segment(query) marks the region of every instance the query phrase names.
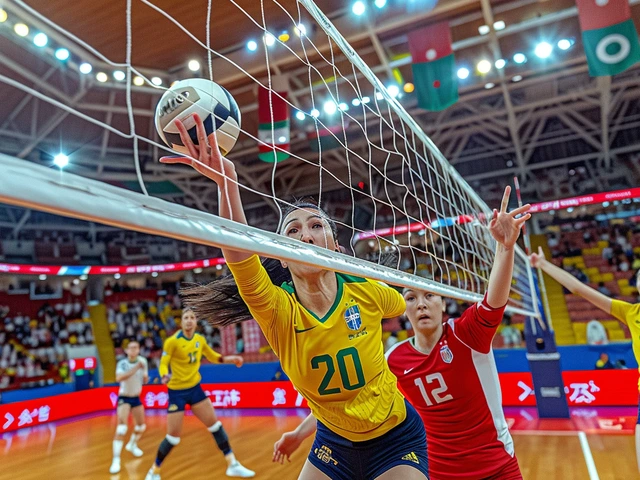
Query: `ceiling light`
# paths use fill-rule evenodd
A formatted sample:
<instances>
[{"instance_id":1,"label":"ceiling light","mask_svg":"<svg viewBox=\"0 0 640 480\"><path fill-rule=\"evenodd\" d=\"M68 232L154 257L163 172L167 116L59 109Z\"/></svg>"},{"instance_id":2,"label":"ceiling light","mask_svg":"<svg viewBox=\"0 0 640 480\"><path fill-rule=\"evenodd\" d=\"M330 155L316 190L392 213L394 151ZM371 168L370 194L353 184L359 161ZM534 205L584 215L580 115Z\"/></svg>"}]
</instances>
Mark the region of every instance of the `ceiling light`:
<instances>
[{"instance_id":1,"label":"ceiling light","mask_svg":"<svg viewBox=\"0 0 640 480\"><path fill-rule=\"evenodd\" d=\"M92 69L92 65L88 63L84 62L86 63L82 63L79 67L79 70L81 73L86 75L87 74L91 73Z\"/></svg>"},{"instance_id":2,"label":"ceiling light","mask_svg":"<svg viewBox=\"0 0 640 480\"><path fill-rule=\"evenodd\" d=\"M557 46L562 50L568 50L572 45L572 41L568 39L562 39L558 41Z\"/></svg>"},{"instance_id":3,"label":"ceiling light","mask_svg":"<svg viewBox=\"0 0 640 480\"><path fill-rule=\"evenodd\" d=\"M26 24L22 23L18 23L14 25L14 31L18 36L22 37L26 37L29 33L29 28Z\"/></svg>"},{"instance_id":4,"label":"ceiling light","mask_svg":"<svg viewBox=\"0 0 640 480\"><path fill-rule=\"evenodd\" d=\"M318 118L320 114L319 110L314 108L314 109L311 110L310 115L314 118Z\"/></svg>"},{"instance_id":5,"label":"ceiling light","mask_svg":"<svg viewBox=\"0 0 640 480\"><path fill-rule=\"evenodd\" d=\"M307 31L307 30L304 24L301 23L294 27L294 33L298 36L302 36L306 35Z\"/></svg>"},{"instance_id":6,"label":"ceiling light","mask_svg":"<svg viewBox=\"0 0 640 480\"><path fill-rule=\"evenodd\" d=\"M256 42L253 40L251 40L247 42L247 49L250 51L256 51L258 46Z\"/></svg>"},{"instance_id":7,"label":"ceiling light","mask_svg":"<svg viewBox=\"0 0 640 480\"><path fill-rule=\"evenodd\" d=\"M125 80L126 76L125 72L124 72L120 70L117 70L113 72L113 76L116 81L121 81Z\"/></svg>"},{"instance_id":8,"label":"ceiling light","mask_svg":"<svg viewBox=\"0 0 640 480\"><path fill-rule=\"evenodd\" d=\"M200 62L197 60L193 59L188 62L188 69L193 72L197 72L200 70L201 66Z\"/></svg>"},{"instance_id":9,"label":"ceiling light","mask_svg":"<svg viewBox=\"0 0 640 480\"><path fill-rule=\"evenodd\" d=\"M362 104L366 104L370 103L371 99L369 98L371 97L365 96L363 98L362 96L361 102Z\"/></svg>"},{"instance_id":10,"label":"ceiling light","mask_svg":"<svg viewBox=\"0 0 640 480\"><path fill-rule=\"evenodd\" d=\"M495 85L495 84L491 82L490 82L486 84L485 84L484 88L486 89L490 89L496 86Z\"/></svg>"},{"instance_id":11,"label":"ceiling light","mask_svg":"<svg viewBox=\"0 0 640 480\"><path fill-rule=\"evenodd\" d=\"M522 80L523 79L522 75L514 75L516 76L512 77L512 81L514 82L518 82Z\"/></svg>"},{"instance_id":12,"label":"ceiling light","mask_svg":"<svg viewBox=\"0 0 640 480\"><path fill-rule=\"evenodd\" d=\"M0 8L0 23L4 23L7 20L8 16L7 12L3 9Z\"/></svg>"},{"instance_id":13,"label":"ceiling light","mask_svg":"<svg viewBox=\"0 0 640 480\"><path fill-rule=\"evenodd\" d=\"M352 7L352 11L355 15L359 16L365 13L366 9L366 6L363 1L359 0L354 3Z\"/></svg>"},{"instance_id":14,"label":"ceiling light","mask_svg":"<svg viewBox=\"0 0 640 480\"><path fill-rule=\"evenodd\" d=\"M100 72L96 74L96 79L100 82L102 83L107 82L108 78L107 74L103 72Z\"/></svg>"},{"instance_id":15,"label":"ceiling light","mask_svg":"<svg viewBox=\"0 0 640 480\"><path fill-rule=\"evenodd\" d=\"M457 74L458 78L464 80L468 78L470 74L470 70L465 67L462 67L458 69Z\"/></svg>"},{"instance_id":16,"label":"ceiling light","mask_svg":"<svg viewBox=\"0 0 640 480\"><path fill-rule=\"evenodd\" d=\"M539 58L544 59L548 58L551 54L553 50L553 46L547 42L542 42L537 45L535 49L535 53Z\"/></svg>"},{"instance_id":17,"label":"ceiling light","mask_svg":"<svg viewBox=\"0 0 640 480\"><path fill-rule=\"evenodd\" d=\"M69 161L69 160L68 156L62 153L58 153L60 154L55 155L53 159L53 163L60 168L63 168L68 165Z\"/></svg>"},{"instance_id":18,"label":"ceiling light","mask_svg":"<svg viewBox=\"0 0 640 480\"><path fill-rule=\"evenodd\" d=\"M135 76L133 80L133 84L137 86L143 86L145 82L144 78L140 76Z\"/></svg>"},{"instance_id":19,"label":"ceiling light","mask_svg":"<svg viewBox=\"0 0 640 480\"><path fill-rule=\"evenodd\" d=\"M339 102L338 109L341 111L347 111L349 108L348 104L343 102L341 102L340 104Z\"/></svg>"},{"instance_id":20,"label":"ceiling light","mask_svg":"<svg viewBox=\"0 0 640 480\"><path fill-rule=\"evenodd\" d=\"M376 99L380 101L384 98L381 92L376 92Z\"/></svg>"},{"instance_id":21,"label":"ceiling light","mask_svg":"<svg viewBox=\"0 0 640 480\"><path fill-rule=\"evenodd\" d=\"M375 0L374 3L376 7L380 9L384 8L387 2L387 0Z\"/></svg>"},{"instance_id":22,"label":"ceiling light","mask_svg":"<svg viewBox=\"0 0 640 480\"><path fill-rule=\"evenodd\" d=\"M65 61L69 59L70 55L70 51L65 48L58 48L55 52L54 54L57 59L61 61Z\"/></svg>"},{"instance_id":23,"label":"ceiling light","mask_svg":"<svg viewBox=\"0 0 640 480\"><path fill-rule=\"evenodd\" d=\"M332 100L325 102L324 106L323 107L324 112L330 115L334 114L337 109L337 105Z\"/></svg>"},{"instance_id":24,"label":"ceiling light","mask_svg":"<svg viewBox=\"0 0 640 480\"><path fill-rule=\"evenodd\" d=\"M306 116L305 116L304 112L300 111L297 111L295 115L297 119L301 121L305 120Z\"/></svg>"},{"instance_id":25,"label":"ceiling light","mask_svg":"<svg viewBox=\"0 0 640 480\"><path fill-rule=\"evenodd\" d=\"M42 47L46 46L48 42L48 38L46 34L45 34L41 32L35 35L33 39L33 43L38 47Z\"/></svg>"},{"instance_id":26,"label":"ceiling light","mask_svg":"<svg viewBox=\"0 0 640 480\"><path fill-rule=\"evenodd\" d=\"M398 86L396 85L391 85L387 87L387 90L389 94L392 98L396 98L399 95L400 91Z\"/></svg>"},{"instance_id":27,"label":"ceiling light","mask_svg":"<svg viewBox=\"0 0 640 480\"><path fill-rule=\"evenodd\" d=\"M497 69L503 69L506 65L506 60L502 59L497 59L499 60L496 60L495 64L494 64Z\"/></svg>"},{"instance_id":28,"label":"ceiling light","mask_svg":"<svg viewBox=\"0 0 640 480\"><path fill-rule=\"evenodd\" d=\"M491 62L485 59L482 60L477 63L477 69L481 74L485 74L489 72L491 70L492 66Z\"/></svg>"},{"instance_id":29,"label":"ceiling light","mask_svg":"<svg viewBox=\"0 0 640 480\"><path fill-rule=\"evenodd\" d=\"M264 36L264 40L265 44L269 47L271 47L275 44L276 40L274 36L271 33L267 32Z\"/></svg>"},{"instance_id":30,"label":"ceiling light","mask_svg":"<svg viewBox=\"0 0 640 480\"><path fill-rule=\"evenodd\" d=\"M480 35L487 35L490 31L490 27L487 25L482 25L478 27L478 31Z\"/></svg>"},{"instance_id":31,"label":"ceiling light","mask_svg":"<svg viewBox=\"0 0 640 480\"><path fill-rule=\"evenodd\" d=\"M353 102L351 102L354 107L360 106L361 104L361 103L360 99L356 98L351 101Z\"/></svg>"},{"instance_id":32,"label":"ceiling light","mask_svg":"<svg viewBox=\"0 0 640 480\"><path fill-rule=\"evenodd\" d=\"M522 64L526 62L527 61L527 57L522 53L516 53L513 57L514 62L518 64Z\"/></svg>"},{"instance_id":33,"label":"ceiling light","mask_svg":"<svg viewBox=\"0 0 640 480\"><path fill-rule=\"evenodd\" d=\"M500 20L495 22L494 22L493 26L496 31L499 31L505 29L506 25L504 21Z\"/></svg>"},{"instance_id":34,"label":"ceiling light","mask_svg":"<svg viewBox=\"0 0 640 480\"><path fill-rule=\"evenodd\" d=\"M156 76L155 76L151 78L151 83L156 86L161 86L162 84L163 83L161 78Z\"/></svg>"}]
</instances>

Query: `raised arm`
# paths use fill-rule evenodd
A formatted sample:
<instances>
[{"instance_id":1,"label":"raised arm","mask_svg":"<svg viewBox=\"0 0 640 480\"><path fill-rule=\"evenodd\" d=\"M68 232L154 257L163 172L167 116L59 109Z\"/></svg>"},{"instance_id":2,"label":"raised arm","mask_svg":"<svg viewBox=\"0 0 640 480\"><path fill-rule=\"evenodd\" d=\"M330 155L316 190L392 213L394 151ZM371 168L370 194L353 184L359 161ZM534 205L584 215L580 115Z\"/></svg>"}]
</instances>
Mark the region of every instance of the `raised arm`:
<instances>
[{"instance_id":1,"label":"raised arm","mask_svg":"<svg viewBox=\"0 0 640 480\"><path fill-rule=\"evenodd\" d=\"M607 313L611 313L612 305L612 299L583 283L572 275L561 268L546 260L541 247L539 247L537 254L533 253L530 257L530 261L532 266L540 269L573 293L578 295L584 298L598 308Z\"/></svg>"},{"instance_id":2,"label":"raised arm","mask_svg":"<svg viewBox=\"0 0 640 480\"><path fill-rule=\"evenodd\" d=\"M237 182L238 177L233 163L221 155L217 143L216 137L213 132L207 137L202 120L198 115L194 113L198 140L198 146L194 144L183 123L179 120L175 120L182 142L188 149L191 157L164 157L159 160L163 163L172 164L179 163L189 165L203 175L212 180L218 185L219 207L219 216L246 225L247 223ZM251 254L223 247L222 252L228 263L237 263L249 258Z\"/></svg>"},{"instance_id":3,"label":"raised arm","mask_svg":"<svg viewBox=\"0 0 640 480\"><path fill-rule=\"evenodd\" d=\"M512 187L506 186L499 211L494 209L493 216L489 226L490 233L497 243L497 248L491 272L486 296L488 305L494 308L503 307L508 301L512 279L515 253L515 245L520 233L521 228L531 215L527 212L530 207L529 203L508 213L507 208Z\"/></svg>"}]
</instances>

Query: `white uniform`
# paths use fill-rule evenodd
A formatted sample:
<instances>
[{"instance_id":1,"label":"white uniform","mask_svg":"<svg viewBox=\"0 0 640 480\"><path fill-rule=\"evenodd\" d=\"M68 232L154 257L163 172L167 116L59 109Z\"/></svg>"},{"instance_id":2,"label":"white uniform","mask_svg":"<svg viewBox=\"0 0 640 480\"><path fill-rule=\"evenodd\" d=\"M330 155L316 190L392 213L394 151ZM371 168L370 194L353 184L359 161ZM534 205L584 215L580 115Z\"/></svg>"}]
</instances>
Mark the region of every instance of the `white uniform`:
<instances>
[{"instance_id":1,"label":"white uniform","mask_svg":"<svg viewBox=\"0 0 640 480\"><path fill-rule=\"evenodd\" d=\"M143 368L138 371L127 379L120 382L119 396L128 397L137 397L141 394L144 377L148 375L148 366L147 361L143 356L138 356L136 361L130 362L128 358L125 358L119 361L116 368L116 375L122 374L126 373L133 368L139 363L143 363Z\"/></svg>"}]
</instances>

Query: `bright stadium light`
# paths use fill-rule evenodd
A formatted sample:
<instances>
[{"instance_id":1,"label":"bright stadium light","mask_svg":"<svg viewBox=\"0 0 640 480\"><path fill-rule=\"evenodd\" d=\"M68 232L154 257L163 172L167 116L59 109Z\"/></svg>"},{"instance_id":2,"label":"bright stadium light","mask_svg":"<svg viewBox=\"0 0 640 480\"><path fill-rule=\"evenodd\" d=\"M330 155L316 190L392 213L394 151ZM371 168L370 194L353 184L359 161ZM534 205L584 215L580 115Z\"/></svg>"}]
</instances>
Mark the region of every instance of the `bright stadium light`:
<instances>
[{"instance_id":1,"label":"bright stadium light","mask_svg":"<svg viewBox=\"0 0 640 480\"><path fill-rule=\"evenodd\" d=\"M330 115L334 114L335 113L337 109L337 105L331 100L324 103L323 108L324 112Z\"/></svg>"},{"instance_id":2,"label":"bright stadium light","mask_svg":"<svg viewBox=\"0 0 640 480\"><path fill-rule=\"evenodd\" d=\"M347 111L349 108L348 104L343 102L341 102L340 104L339 102L338 109L341 111Z\"/></svg>"},{"instance_id":3,"label":"bright stadium light","mask_svg":"<svg viewBox=\"0 0 640 480\"><path fill-rule=\"evenodd\" d=\"M353 102L351 102L354 107L357 107L361 105L361 103L360 99L356 98L351 101Z\"/></svg>"},{"instance_id":4,"label":"bright stadium light","mask_svg":"<svg viewBox=\"0 0 640 480\"><path fill-rule=\"evenodd\" d=\"M39 280L43 281L47 279L47 275L43 274L40 274L38 278L39 278Z\"/></svg>"},{"instance_id":5,"label":"bright stadium light","mask_svg":"<svg viewBox=\"0 0 640 480\"><path fill-rule=\"evenodd\" d=\"M490 31L490 27L487 25L482 25L478 27L478 31L480 35L487 35Z\"/></svg>"},{"instance_id":6,"label":"bright stadium light","mask_svg":"<svg viewBox=\"0 0 640 480\"><path fill-rule=\"evenodd\" d=\"M567 39L562 39L558 41L557 46L562 50L568 50L572 45L573 44L571 40Z\"/></svg>"},{"instance_id":7,"label":"bright stadium light","mask_svg":"<svg viewBox=\"0 0 640 480\"><path fill-rule=\"evenodd\" d=\"M0 23L4 23L8 18L8 15L6 11L5 10L0 8Z\"/></svg>"},{"instance_id":8,"label":"bright stadium light","mask_svg":"<svg viewBox=\"0 0 640 480\"><path fill-rule=\"evenodd\" d=\"M92 65L86 62L84 62L79 66L79 70L81 73L86 75L87 74L91 73L92 69Z\"/></svg>"},{"instance_id":9,"label":"bright stadium light","mask_svg":"<svg viewBox=\"0 0 640 480\"><path fill-rule=\"evenodd\" d=\"M22 23L18 23L14 25L14 31L18 36L22 37L26 37L29 33L29 28L26 24Z\"/></svg>"},{"instance_id":10,"label":"bright stadium light","mask_svg":"<svg viewBox=\"0 0 640 480\"><path fill-rule=\"evenodd\" d=\"M162 84L163 83L161 78L156 76L155 76L151 78L151 83L156 86L161 86Z\"/></svg>"},{"instance_id":11,"label":"bright stadium light","mask_svg":"<svg viewBox=\"0 0 640 480\"><path fill-rule=\"evenodd\" d=\"M499 21L494 22L493 26L496 31L504 30L506 27L506 25L504 21L503 20L499 20Z\"/></svg>"},{"instance_id":12,"label":"bright stadium light","mask_svg":"<svg viewBox=\"0 0 640 480\"><path fill-rule=\"evenodd\" d=\"M145 82L144 78L140 76L135 76L133 80L133 84L137 86L143 86Z\"/></svg>"},{"instance_id":13,"label":"bright stadium light","mask_svg":"<svg viewBox=\"0 0 640 480\"><path fill-rule=\"evenodd\" d=\"M42 47L46 46L48 42L48 38L46 34L45 34L41 32L39 33L38 33L34 36L33 41L34 45L38 47Z\"/></svg>"},{"instance_id":14,"label":"bright stadium light","mask_svg":"<svg viewBox=\"0 0 640 480\"><path fill-rule=\"evenodd\" d=\"M375 0L374 3L377 8L381 9L385 7L387 3L387 0Z\"/></svg>"},{"instance_id":15,"label":"bright stadium light","mask_svg":"<svg viewBox=\"0 0 640 480\"><path fill-rule=\"evenodd\" d=\"M113 72L113 76L116 81L124 81L126 77L126 73L120 70L117 70Z\"/></svg>"},{"instance_id":16,"label":"bright stadium light","mask_svg":"<svg viewBox=\"0 0 640 480\"><path fill-rule=\"evenodd\" d=\"M200 70L201 66L200 62L197 60L193 59L188 62L188 69L193 72L197 72Z\"/></svg>"},{"instance_id":17,"label":"bright stadium light","mask_svg":"<svg viewBox=\"0 0 640 480\"><path fill-rule=\"evenodd\" d=\"M307 29L304 24L301 23L294 27L294 33L298 36L305 36L307 32Z\"/></svg>"},{"instance_id":18,"label":"bright stadium light","mask_svg":"<svg viewBox=\"0 0 640 480\"><path fill-rule=\"evenodd\" d=\"M304 112L300 111L297 111L295 115L297 119L301 121L305 120L306 116L305 116Z\"/></svg>"},{"instance_id":19,"label":"bright stadium light","mask_svg":"<svg viewBox=\"0 0 640 480\"><path fill-rule=\"evenodd\" d=\"M253 40L249 40L246 45L248 50L254 52L252 51L256 51L258 47L257 42Z\"/></svg>"},{"instance_id":20,"label":"bright stadium light","mask_svg":"<svg viewBox=\"0 0 640 480\"><path fill-rule=\"evenodd\" d=\"M65 61L69 59L70 55L70 53L68 49L64 48L58 48L55 52L54 54L57 59L61 61Z\"/></svg>"},{"instance_id":21,"label":"bright stadium light","mask_svg":"<svg viewBox=\"0 0 640 480\"><path fill-rule=\"evenodd\" d=\"M523 64L527 61L527 57L522 53L516 53L513 57L514 62L518 64Z\"/></svg>"},{"instance_id":22,"label":"bright stadium light","mask_svg":"<svg viewBox=\"0 0 640 480\"><path fill-rule=\"evenodd\" d=\"M506 60L502 59L499 59L495 61L495 67L500 70L501 69L503 69L506 65Z\"/></svg>"},{"instance_id":23,"label":"bright stadium light","mask_svg":"<svg viewBox=\"0 0 640 480\"><path fill-rule=\"evenodd\" d=\"M359 16L365 13L366 9L366 6L364 2L360 0L357 0L352 6L352 11L355 15Z\"/></svg>"},{"instance_id":24,"label":"bright stadium light","mask_svg":"<svg viewBox=\"0 0 640 480\"><path fill-rule=\"evenodd\" d=\"M458 78L462 80L464 80L468 78L470 74L470 73L469 69L465 67L462 67L458 69L457 74Z\"/></svg>"},{"instance_id":25,"label":"bright stadium light","mask_svg":"<svg viewBox=\"0 0 640 480\"><path fill-rule=\"evenodd\" d=\"M314 108L314 109L311 110L310 114L313 118L317 118L321 115L320 114L319 110Z\"/></svg>"},{"instance_id":26,"label":"bright stadium light","mask_svg":"<svg viewBox=\"0 0 640 480\"><path fill-rule=\"evenodd\" d=\"M491 62L485 59L482 60L477 63L477 69L479 73L484 74L488 73L491 70L492 66Z\"/></svg>"},{"instance_id":27,"label":"bright stadium light","mask_svg":"<svg viewBox=\"0 0 640 480\"><path fill-rule=\"evenodd\" d=\"M548 58L552 53L553 49L553 46L547 42L540 42L535 48L535 53L539 58L544 59Z\"/></svg>"},{"instance_id":28,"label":"bright stadium light","mask_svg":"<svg viewBox=\"0 0 640 480\"><path fill-rule=\"evenodd\" d=\"M384 99L383 94L380 92L376 92L376 99L380 101Z\"/></svg>"},{"instance_id":29,"label":"bright stadium light","mask_svg":"<svg viewBox=\"0 0 640 480\"><path fill-rule=\"evenodd\" d=\"M522 80L523 79L522 75L514 75L516 76L512 77L512 81L514 82L518 82Z\"/></svg>"},{"instance_id":30,"label":"bright stadium light","mask_svg":"<svg viewBox=\"0 0 640 480\"><path fill-rule=\"evenodd\" d=\"M389 94L392 98L396 98L399 95L400 91L398 86L396 85L391 85L387 87L387 90Z\"/></svg>"},{"instance_id":31,"label":"bright stadium light","mask_svg":"<svg viewBox=\"0 0 640 480\"><path fill-rule=\"evenodd\" d=\"M60 154L55 155L53 159L53 163L58 167L61 169L68 165L69 161L69 160L68 156L63 153L58 153Z\"/></svg>"},{"instance_id":32,"label":"bright stadium light","mask_svg":"<svg viewBox=\"0 0 640 480\"><path fill-rule=\"evenodd\" d=\"M485 84L484 88L488 90L489 89L491 89L495 87L495 84L491 82L490 82L486 84Z\"/></svg>"},{"instance_id":33,"label":"bright stadium light","mask_svg":"<svg viewBox=\"0 0 640 480\"><path fill-rule=\"evenodd\" d=\"M264 41L267 46L268 47L272 47L274 44L275 46L276 39L271 33L267 32L264 36Z\"/></svg>"},{"instance_id":34,"label":"bright stadium light","mask_svg":"<svg viewBox=\"0 0 640 480\"><path fill-rule=\"evenodd\" d=\"M96 78L98 82L104 83L108 81L108 75L104 72L99 72L96 74Z\"/></svg>"},{"instance_id":35,"label":"bright stadium light","mask_svg":"<svg viewBox=\"0 0 640 480\"><path fill-rule=\"evenodd\" d=\"M370 103L371 99L369 98L371 97L365 96L363 98L362 96L361 102L362 104L366 104Z\"/></svg>"}]
</instances>

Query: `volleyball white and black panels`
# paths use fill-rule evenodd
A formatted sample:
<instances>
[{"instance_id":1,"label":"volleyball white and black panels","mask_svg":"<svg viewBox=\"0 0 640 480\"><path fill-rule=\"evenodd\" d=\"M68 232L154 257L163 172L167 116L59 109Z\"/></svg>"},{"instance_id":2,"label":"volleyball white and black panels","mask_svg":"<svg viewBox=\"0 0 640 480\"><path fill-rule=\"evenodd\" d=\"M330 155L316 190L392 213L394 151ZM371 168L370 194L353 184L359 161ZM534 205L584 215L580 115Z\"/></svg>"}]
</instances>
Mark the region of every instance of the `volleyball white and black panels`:
<instances>
[{"instance_id":1,"label":"volleyball white and black panels","mask_svg":"<svg viewBox=\"0 0 640 480\"><path fill-rule=\"evenodd\" d=\"M184 123L193 142L197 145L198 139L193 114L196 113L202 118L207 135L215 131L219 148L224 156L232 149L239 135L241 123L241 115L236 101L226 89L216 83L209 80L196 78L179 81L166 91L160 100L156 109L155 120L156 129L164 142L172 149L178 153L185 155L189 155L188 149L184 146L175 123L175 119L179 119Z\"/></svg>"}]
</instances>

